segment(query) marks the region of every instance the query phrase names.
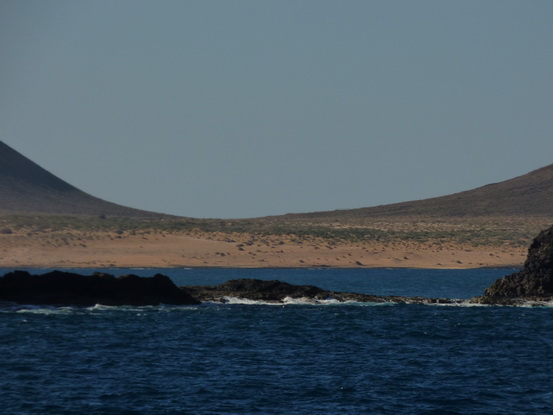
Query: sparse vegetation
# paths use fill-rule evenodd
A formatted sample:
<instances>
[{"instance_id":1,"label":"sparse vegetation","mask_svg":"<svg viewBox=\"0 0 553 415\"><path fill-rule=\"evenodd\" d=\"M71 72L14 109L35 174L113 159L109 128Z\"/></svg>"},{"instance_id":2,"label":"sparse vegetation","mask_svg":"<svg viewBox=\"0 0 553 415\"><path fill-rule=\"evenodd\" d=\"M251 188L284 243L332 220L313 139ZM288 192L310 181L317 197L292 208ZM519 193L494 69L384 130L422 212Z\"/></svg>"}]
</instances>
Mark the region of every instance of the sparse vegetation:
<instances>
[{"instance_id":1,"label":"sparse vegetation","mask_svg":"<svg viewBox=\"0 0 553 415\"><path fill-rule=\"evenodd\" d=\"M0 217L0 234L23 233L30 235L39 235L43 233L69 233L73 231L95 233L100 232L111 233L114 237L155 234L162 236L168 234L198 232L213 233L222 233L227 241L232 241L231 234L248 234L254 239L244 245L252 246L255 241L267 245L274 243L266 238L272 236L286 237L298 244L317 239L327 240L330 247L333 243L354 242L383 242L443 243L450 242L475 246L485 245L490 246L526 246L537 232L550 224L550 218L535 218L531 219L510 217L476 218L459 218L447 220L397 218L393 220L366 221L362 224L328 222L313 220L304 220L283 221L271 218L223 221L219 220L185 219L174 218L168 219L145 219L110 217L102 218L95 216L64 216L48 215L40 216L18 215Z\"/></svg>"}]
</instances>

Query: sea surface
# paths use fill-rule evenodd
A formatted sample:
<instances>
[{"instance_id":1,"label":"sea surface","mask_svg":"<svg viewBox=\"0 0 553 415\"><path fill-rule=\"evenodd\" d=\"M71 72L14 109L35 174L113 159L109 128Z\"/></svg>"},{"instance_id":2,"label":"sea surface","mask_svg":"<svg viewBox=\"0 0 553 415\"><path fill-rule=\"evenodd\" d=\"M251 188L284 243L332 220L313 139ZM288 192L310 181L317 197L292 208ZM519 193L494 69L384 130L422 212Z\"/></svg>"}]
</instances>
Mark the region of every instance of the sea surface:
<instances>
[{"instance_id":1,"label":"sea surface","mask_svg":"<svg viewBox=\"0 0 553 415\"><path fill-rule=\"evenodd\" d=\"M545 414L553 411L553 307L458 306L377 304L302 304L270 305L238 301L234 304L208 304L190 306L57 308L0 304L0 414L29 414L345 414ZM316 285L325 289L387 295L468 298L479 295L496 279L514 271L502 269L453 270L373 269L104 269L116 275L131 273L148 277L160 272L170 276L177 285L217 284L233 278L277 279L291 283Z\"/></svg>"}]
</instances>

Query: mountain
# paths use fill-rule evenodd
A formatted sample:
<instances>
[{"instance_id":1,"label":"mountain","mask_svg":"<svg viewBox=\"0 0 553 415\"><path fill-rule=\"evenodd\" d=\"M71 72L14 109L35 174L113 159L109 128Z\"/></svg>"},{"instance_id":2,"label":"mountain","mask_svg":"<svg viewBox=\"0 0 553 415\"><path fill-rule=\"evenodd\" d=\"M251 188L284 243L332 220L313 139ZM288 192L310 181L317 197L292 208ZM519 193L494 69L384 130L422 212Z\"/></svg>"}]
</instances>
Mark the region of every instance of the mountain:
<instances>
[{"instance_id":1,"label":"mountain","mask_svg":"<svg viewBox=\"0 0 553 415\"><path fill-rule=\"evenodd\" d=\"M101 215L131 217L159 217L165 215L140 210L122 206L99 199L80 190L50 173L4 143L0 141L0 212L6 214L55 214L78 215Z\"/></svg>"},{"instance_id":2,"label":"mountain","mask_svg":"<svg viewBox=\"0 0 553 415\"><path fill-rule=\"evenodd\" d=\"M553 163L521 176L498 183L490 184L471 190L440 197L365 208L308 213L294 214L272 217L273 220L305 219L310 220L349 220L354 222L365 219L384 217L440 217L444 218L493 216L546 217L553 217ZM0 141L0 213L9 214L31 214L102 215L128 217L163 217L167 215L125 207L99 199L86 193L63 181Z\"/></svg>"},{"instance_id":3,"label":"mountain","mask_svg":"<svg viewBox=\"0 0 553 415\"><path fill-rule=\"evenodd\" d=\"M366 208L285 215L290 218L328 220L341 218L354 220L366 218L410 216L441 217L475 217L492 216L553 217L553 163L521 176L501 182L487 185L471 190L444 196Z\"/></svg>"}]
</instances>

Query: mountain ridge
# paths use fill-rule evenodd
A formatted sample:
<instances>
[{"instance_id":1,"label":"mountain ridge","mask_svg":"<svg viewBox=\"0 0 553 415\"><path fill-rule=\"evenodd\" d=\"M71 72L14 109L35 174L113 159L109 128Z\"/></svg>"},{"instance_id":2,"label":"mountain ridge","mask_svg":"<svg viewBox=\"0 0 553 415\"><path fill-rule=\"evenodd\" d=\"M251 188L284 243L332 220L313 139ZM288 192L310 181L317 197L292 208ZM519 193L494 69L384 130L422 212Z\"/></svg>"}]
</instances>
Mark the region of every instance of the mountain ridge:
<instances>
[{"instance_id":1,"label":"mountain ridge","mask_svg":"<svg viewBox=\"0 0 553 415\"><path fill-rule=\"evenodd\" d=\"M386 217L435 217L452 218L498 216L513 216L528 217L532 216L553 217L553 163L520 176L500 182L488 184L474 189L437 197L370 207L269 216L260 219L336 220L341 219L354 221ZM57 177L1 141L0 142L0 213L7 214L97 215L107 215L121 217L162 217L185 218L131 208L103 200L86 193Z\"/></svg>"}]
</instances>

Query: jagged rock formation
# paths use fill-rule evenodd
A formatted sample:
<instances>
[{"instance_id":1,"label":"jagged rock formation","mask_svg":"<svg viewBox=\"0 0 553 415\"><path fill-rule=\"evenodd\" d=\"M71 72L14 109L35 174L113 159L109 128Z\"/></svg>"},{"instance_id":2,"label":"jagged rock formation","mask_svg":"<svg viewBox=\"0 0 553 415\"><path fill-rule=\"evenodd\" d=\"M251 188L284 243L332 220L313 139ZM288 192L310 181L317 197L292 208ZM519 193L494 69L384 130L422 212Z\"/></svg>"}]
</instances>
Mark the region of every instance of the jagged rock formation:
<instances>
[{"instance_id":1,"label":"jagged rock formation","mask_svg":"<svg viewBox=\"0 0 553 415\"><path fill-rule=\"evenodd\" d=\"M492 304L515 305L529 301L548 302L553 301L553 226L539 233L530 246L528 251L528 255L522 270L516 273L507 276L494 282L490 287L486 289L484 295L473 300L475 302L486 304Z\"/></svg>"},{"instance_id":2,"label":"jagged rock formation","mask_svg":"<svg viewBox=\"0 0 553 415\"><path fill-rule=\"evenodd\" d=\"M193 286L181 287L193 297L203 302L227 302L229 298L234 298L274 303L282 303L289 299L304 299L315 301L335 300L341 302L351 301L355 302L423 304L450 303L458 303L456 300L432 298L392 296L381 296L366 294L328 291L315 286L305 285L295 285L276 280L267 281L255 279L238 279L229 281L216 286Z\"/></svg>"},{"instance_id":3,"label":"jagged rock formation","mask_svg":"<svg viewBox=\"0 0 553 415\"><path fill-rule=\"evenodd\" d=\"M92 306L98 304L114 306L125 305L135 305L139 306L164 304L181 305L199 304L199 302L177 287L168 277L158 274L151 278L145 278L134 275L128 275L117 278L109 274L99 273L89 276L66 272L54 271L41 275L32 275L25 271L16 271L7 274L0 278L0 301L6 301L27 304L67 306Z\"/></svg>"}]
</instances>

